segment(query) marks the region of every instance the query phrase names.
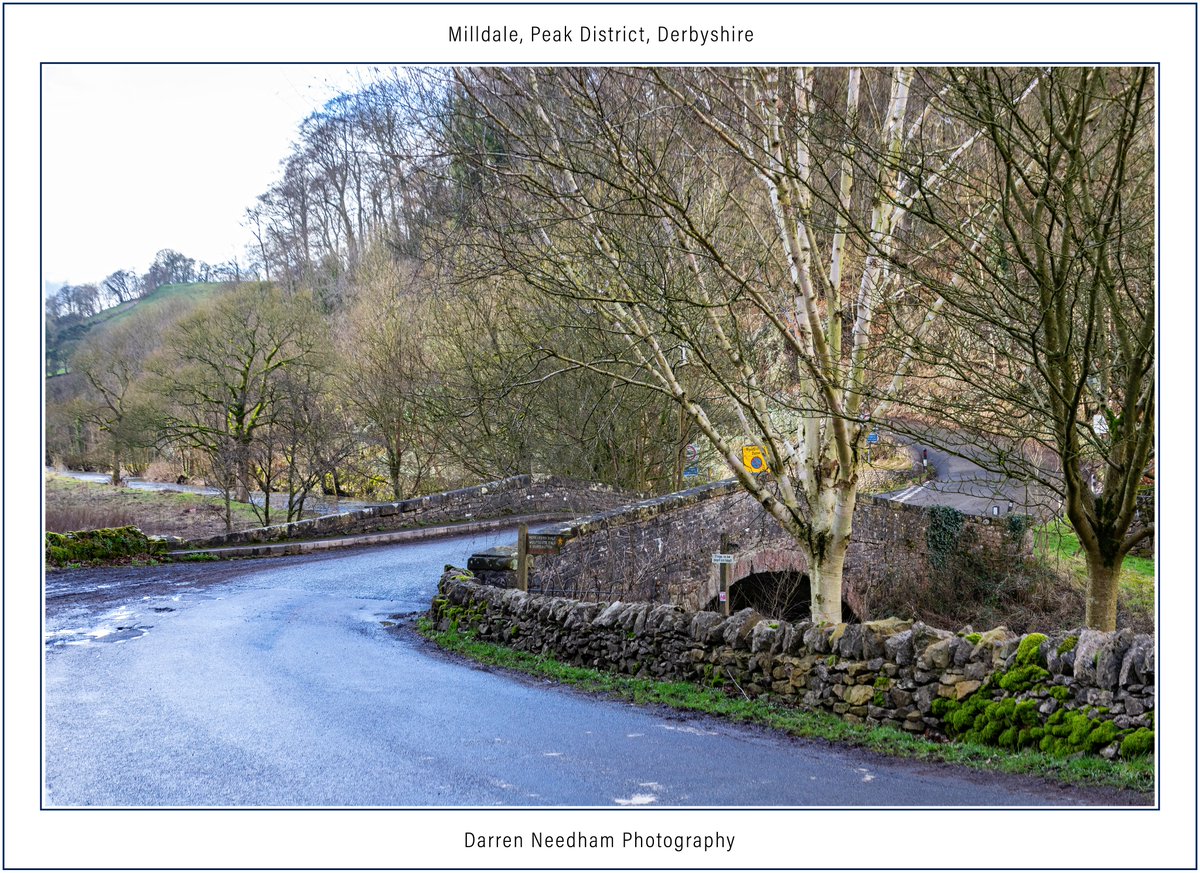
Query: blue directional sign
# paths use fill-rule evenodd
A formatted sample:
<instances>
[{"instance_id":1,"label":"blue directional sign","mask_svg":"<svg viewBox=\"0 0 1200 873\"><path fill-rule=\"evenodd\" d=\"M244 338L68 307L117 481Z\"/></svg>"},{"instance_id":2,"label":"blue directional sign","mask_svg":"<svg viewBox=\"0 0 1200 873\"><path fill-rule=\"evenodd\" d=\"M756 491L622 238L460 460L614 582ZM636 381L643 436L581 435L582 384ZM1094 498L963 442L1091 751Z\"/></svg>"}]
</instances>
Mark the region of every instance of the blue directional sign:
<instances>
[{"instance_id":1,"label":"blue directional sign","mask_svg":"<svg viewBox=\"0 0 1200 873\"><path fill-rule=\"evenodd\" d=\"M683 471L683 478L698 478L700 474L699 466L694 464L686 467Z\"/></svg>"},{"instance_id":2,"label":"blue directional sign","mask_svg":"<svg viewBox=\"0 0 1200 873\"><path fill-rule=\"evenodd\" d=\"M874 444L879 442L879 436L877 432L873 432L867 435L867 444Z\"/></svg>"}]
</instances>

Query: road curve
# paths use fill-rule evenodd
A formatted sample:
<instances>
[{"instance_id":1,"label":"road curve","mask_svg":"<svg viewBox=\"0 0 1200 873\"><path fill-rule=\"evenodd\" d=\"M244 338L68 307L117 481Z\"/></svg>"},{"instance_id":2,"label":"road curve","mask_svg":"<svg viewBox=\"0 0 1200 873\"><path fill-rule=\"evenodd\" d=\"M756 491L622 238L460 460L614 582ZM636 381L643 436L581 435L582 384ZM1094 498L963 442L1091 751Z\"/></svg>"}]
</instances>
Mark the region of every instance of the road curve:
<instances>
[{"instance_id":1,"label":"road curve","mask_svg":"<svg viewBox=\"0 0 1200 873\"><path fill-rule=\"evenodd\" d=\"M512 536L500 533L293 558L56 573L48 576L46 594L44 802L47 807L220 807L763 806L1023 806L1145 803L1139 796L1061 788L1048 783L900 761L658 708L644 708L474 666L443 654L394 617L425 609L443 563L461 563L470 552Z\"/></svg>"},{"instance_id":2,"label":"road curve","mask_svg":"<svg viewBox=\"0 0 1200 873\"><path fill-rule=\"evenodd\" d=\"M937 431L934 438L925 440L903 433L892 434L893 438L905 445L915 463L925 463L929 474L927 480L901 490L881 495L889 499L917 506L948 506L970 515L994 515L1002 517L1014 513L1042 518L1056 516L1059 511L1059 501L1049 490L1039 484L1019 481L984 468L973 460L982 450L946 431ZM955 452L948 451L945 446L954 446Z\"/></svg>"}]
</instances>

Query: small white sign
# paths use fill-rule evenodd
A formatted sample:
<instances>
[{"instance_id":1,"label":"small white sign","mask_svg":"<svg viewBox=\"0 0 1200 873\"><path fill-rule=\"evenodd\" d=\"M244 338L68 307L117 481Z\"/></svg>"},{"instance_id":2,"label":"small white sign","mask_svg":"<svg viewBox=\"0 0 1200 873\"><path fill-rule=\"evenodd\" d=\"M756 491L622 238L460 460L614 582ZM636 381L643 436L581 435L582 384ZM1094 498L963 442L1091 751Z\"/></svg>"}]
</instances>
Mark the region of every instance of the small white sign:
<instances>
[{"instance_id":1,"label":"small white sign","mask_svg":"<svg viewBox=\"0 0 1200 873\"><path fill-rule=\"evenodd\" d=\"M712 556L712 563L717 564L733 564L735 556L732 554L714 553Z\"/></svg>"},{"instance_id":2,"label":"small white sign","mask_svg":"<svg viewBox=\"0 0 1200 873\"><path fill-rule=\"evenodd\" d=\"M723 591L719 593L719 602L723 603L727 602L728 598L728 593Z\"/></svg>"}]
</instances>

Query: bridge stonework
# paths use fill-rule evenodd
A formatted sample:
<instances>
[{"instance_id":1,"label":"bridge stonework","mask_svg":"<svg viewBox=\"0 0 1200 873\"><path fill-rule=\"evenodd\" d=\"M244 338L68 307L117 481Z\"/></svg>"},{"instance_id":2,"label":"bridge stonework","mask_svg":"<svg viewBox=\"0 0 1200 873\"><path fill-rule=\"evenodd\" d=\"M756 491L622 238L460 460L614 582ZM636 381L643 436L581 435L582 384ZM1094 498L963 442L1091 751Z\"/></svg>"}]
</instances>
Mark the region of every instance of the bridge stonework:
<instances>
[{"instance_id":1,"label":"bridge stonework","mask_svg":"<svg viewBox=\"0 0 1200 873\"><path fill-rule=\"evenodd\" d=\"M339 513L258 528L249 529L190 541L186 546L197 549L259 543L274 543L306 538L356 535L486 519L500 519L532 514L552 517L562 517L625 505L636 496L604 485L580 482L563 477L541 474L522 474L483 484Z\"/></svg>"},{"instance_id":2,"label":"bridge stonework","mask_svg":"<svg viewBox=\"0 0 1200 873\"><path fill-rule=\"evenodd\" d=\"M559 554L535 557L529 591L578 599L670 603L695 611L710 603L719 591L719 574L710 556L719 551L723 532L736 544L731 579L735 582L757 573L807 573L806 561L793 540L767 512L731 479L541 529L560 534L566 539ZM890 608L937 575L939 558L936 535L931 549L930 525L937 526L936 511L860 494L854 518L852 543L846 558L843 587L845 606L860 620L875 616L874 603L887 603ZM1016 516L995 518L958 515L951 527L952 547L1003 565L1019 561L1032 551L1032 538ZM513 585L511 577L496 581L505 586Z\"/></svg>"}]
</instances>

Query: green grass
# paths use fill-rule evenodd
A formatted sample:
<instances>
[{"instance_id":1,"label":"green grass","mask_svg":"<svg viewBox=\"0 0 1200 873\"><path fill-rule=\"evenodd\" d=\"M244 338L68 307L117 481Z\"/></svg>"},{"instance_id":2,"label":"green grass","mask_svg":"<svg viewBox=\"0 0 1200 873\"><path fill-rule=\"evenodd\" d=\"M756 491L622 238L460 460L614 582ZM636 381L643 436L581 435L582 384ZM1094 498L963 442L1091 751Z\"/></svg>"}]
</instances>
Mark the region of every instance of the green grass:
<instances>
[{"instance_id":1,"label":"green grass","mask_svg":"<svg viewBox=\"0 0 1200 873\"><path fill-rule=\"evenodd\" d=\"M229 283L213 283L190 283L162 285L151 293L137 300L103 310L84 323L92 327L101 324L116 324L128 317L135 310L147 310L166 305L180 309L194 304L213 295L220 290L230 287Z\"/></svg>"},{"instance_id":2,"label":"green grass","mask_svg":"<svg viewBox=\"0 0 1200 873\"><path fill-rule=\"evenodd\" d=\"M1045 777L1069 784L1091 787L1110 787L1150 794L1154 786L1154 763L1151 757L1114 762L1094 757L1058 758L1034 751L1006 752L991 746L959 742L939 743L890 727L853 724L834 715L781 705L764 698L750 699L693 683L655 681L569 665L549 657L536 655L481 641L458 631L437 632L428 618L420 620L419 631L444 649L482 663L556 681L589 692L607 694L640 704L656 704L769 727L797 736L865 748L881 754L918 760L944 762L987 771Z\"/></svg>"},{"instance_id":3,"label":"green grass","mask_svg":"<svg viewBox=\"0 0 1200 873\"><path fill-rule=\"evenodd\" d=\"M70 339L62 339L57 350L59 360L68 360L76 347L94 331L103 330L124 320L134 311L144 312L166 306L170 306L180 313L225 288L230 287L229 283L184 283L163 285L144 297L102 310L82 321L74 330ZM47 371L47 379L65 375L70 371L65 368L59 368L53 371Z\"/></svg>"},{"instance_id":4,"label":"green grass","mask_svg":"<svg viewBox=\"0 0 1200 873\"><path fill-rule=\"evenodd\" d=\"M1082 585L1087 580L1087 569L1086 560L1078 538L1071 526L1064 520L1058 519L1033 528L1038 557L1066 572L1071 579ZM1152 616L1154 612L1155 563L1153 559L1131 556L1127 556L1123 562L1120 583L1122 602L1128 609Z\"/></svg>"}]
</instances>

